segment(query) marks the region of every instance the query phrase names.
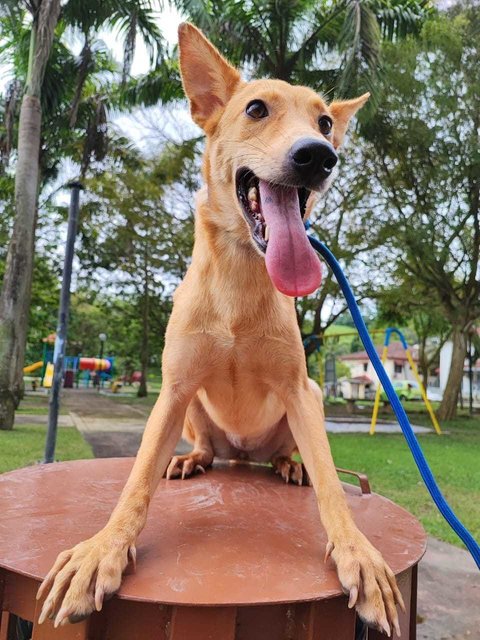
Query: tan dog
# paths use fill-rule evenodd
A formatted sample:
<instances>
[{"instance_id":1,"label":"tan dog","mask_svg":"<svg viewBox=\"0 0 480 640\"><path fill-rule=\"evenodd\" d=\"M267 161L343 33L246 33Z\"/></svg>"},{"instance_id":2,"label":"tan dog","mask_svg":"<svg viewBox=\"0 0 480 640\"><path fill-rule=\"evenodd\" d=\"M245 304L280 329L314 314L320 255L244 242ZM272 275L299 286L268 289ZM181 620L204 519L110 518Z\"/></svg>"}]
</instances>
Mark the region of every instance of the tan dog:
<instances>
[{"instance_id":1,"label":"tan dog","mask_svg":"<svg viewBox=\"0 0 480 640\"><path fill-rule=\"evenodd\" d=\"M55 624L79 619L102 607L104 596L117 590L130 555L134 560L136 539L145 524L149 502L162 475L185 477L210 465L214 456L271 462L285 479L302 483L302 467L290 459L297 445L317 496L322 522L328 534L327 556L334 558L343 588L350 594L349 602L366 622L390 634L392 626L399 634L396 604L404 605L393 575L381 556L353 523L333 462L325 431L321 391L307 376L303 346L296 319L293 296L309 294L320 285L321 263L309 244L302 222L312 198L310 191L323 191L328 187L337 158L335 149L340 145L351 117L369 97L329 104L311 90L271 79L245 83L195 27L186 23L180 27L180 61L185 91L190 100L192 116L208 135L203 170L205 185L197 198L196 233L192 264L175 295L163 356L163 387L147 424L135 464L120 499L107 525L94 537L61 554L39 589L39 597L47 594L40 619L56 616ZM182 432L194 445L192 453L170 459Z\"/></svg>"}]
</instances>

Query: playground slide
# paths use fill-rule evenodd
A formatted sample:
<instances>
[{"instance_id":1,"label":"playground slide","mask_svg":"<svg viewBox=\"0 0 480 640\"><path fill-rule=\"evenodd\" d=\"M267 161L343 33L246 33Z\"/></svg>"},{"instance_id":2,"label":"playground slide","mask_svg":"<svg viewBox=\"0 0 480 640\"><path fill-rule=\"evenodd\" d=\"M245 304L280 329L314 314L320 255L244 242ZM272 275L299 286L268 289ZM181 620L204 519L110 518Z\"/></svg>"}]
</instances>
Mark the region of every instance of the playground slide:
<instances>
[{"instance_id":1,"label":"playground slide","mask_svg":"<svg viewBox=\"0 0 480 640\"><path fill-rule=\"evenodd\" d=\"M23 373L26 374L32 373L43 366L43 361L39 361L35 363L34 363L23 368Z\"/></svg>"}]
</instances>

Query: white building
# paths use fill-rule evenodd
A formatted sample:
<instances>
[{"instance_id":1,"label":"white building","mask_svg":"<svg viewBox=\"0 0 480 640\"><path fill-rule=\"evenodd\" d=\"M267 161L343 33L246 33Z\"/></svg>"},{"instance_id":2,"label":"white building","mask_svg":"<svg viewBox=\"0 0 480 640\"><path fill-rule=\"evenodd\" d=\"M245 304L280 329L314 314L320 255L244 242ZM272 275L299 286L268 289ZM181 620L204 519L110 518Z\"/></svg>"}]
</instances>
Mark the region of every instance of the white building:
<instances>
[{"instance_id":1,"label":"white building","mask_svg":"<svg viewBox=\"0 0 480 640\"><path fill-rule=\"evenodd\" d=\"M452 341L447 341L443 346L440 352L439 383L440 391L442 395L446 387L450 370L453 347ZM480 403L480 359L474 363L472 368L473 372L473 398L476 403ZM464 364L464 372L461 391L463 399L468 400L470 392L469 369L469 360L467 357Z\"/></svg>"},{"instance_id":2,"label":"white building","mask_svg":"<svg viewBox=\"0 0 480 640\"><path fill-rule=\"evenodd\" d=\"M355 399L369 399L373 397L379 382L377 375L366 351L349 353L338 358L350 368L351 378L340 380L341 389L343 397ZM390 380L416 380L408 362L404 348L400 342L390 342L384 367ZM417 349L414 347L410 349L414 362L418 363ZM383 351L383 345L375 347L380 358Z\"/></svg>"}]
</instances>

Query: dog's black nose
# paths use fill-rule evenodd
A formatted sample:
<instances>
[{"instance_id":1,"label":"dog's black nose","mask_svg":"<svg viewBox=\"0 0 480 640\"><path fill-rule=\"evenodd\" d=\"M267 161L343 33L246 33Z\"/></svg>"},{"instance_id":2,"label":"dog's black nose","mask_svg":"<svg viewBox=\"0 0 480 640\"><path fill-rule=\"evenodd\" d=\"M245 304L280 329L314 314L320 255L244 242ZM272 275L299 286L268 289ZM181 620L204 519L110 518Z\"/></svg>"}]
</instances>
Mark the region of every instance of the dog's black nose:
<instances>
[{"instance_id":1,"label":"dog's black nose","mask_svg":"<svg viewBox=\"0 0 480 640\"><path fill-rule=\"evenodd\" d=\"M297 177L307 186L312 185L330 176L334 167L338 161L338 157L332 145L326 142L310 138L301 138L291 148L289 154L289 162Z\"/></svg>"}]
</instances>

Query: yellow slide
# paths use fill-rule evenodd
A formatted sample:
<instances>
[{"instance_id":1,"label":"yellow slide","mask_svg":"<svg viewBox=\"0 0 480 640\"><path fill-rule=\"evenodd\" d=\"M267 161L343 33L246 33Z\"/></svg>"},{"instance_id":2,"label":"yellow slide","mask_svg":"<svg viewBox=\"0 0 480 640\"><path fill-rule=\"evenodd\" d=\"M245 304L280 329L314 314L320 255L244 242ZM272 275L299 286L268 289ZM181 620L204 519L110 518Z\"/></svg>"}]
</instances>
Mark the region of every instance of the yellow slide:
<instances>
[{"instance_id":1,"label":"yellow slide","mask_svg":"<svg viewBox=\"0 0 480 640\"><path fill-rule=\"evenodd\" d=\"M23 373L26 374L32 373L43 366L43 361L39 361L23 368Z\"/></svg>"}]
</instances>

